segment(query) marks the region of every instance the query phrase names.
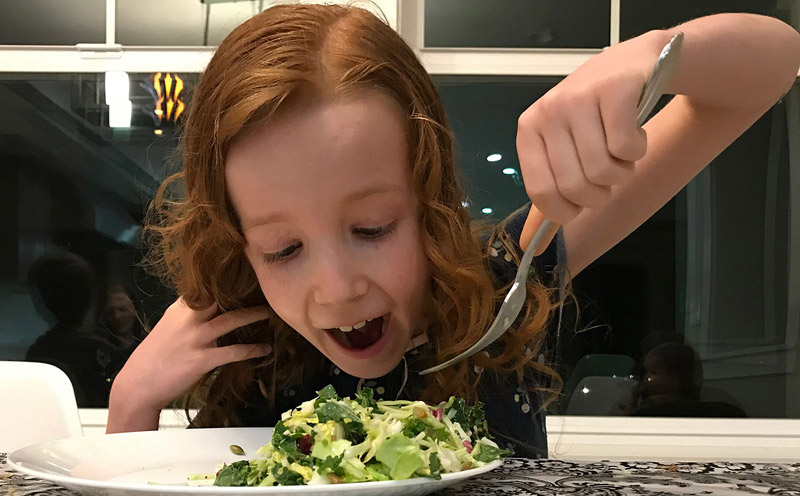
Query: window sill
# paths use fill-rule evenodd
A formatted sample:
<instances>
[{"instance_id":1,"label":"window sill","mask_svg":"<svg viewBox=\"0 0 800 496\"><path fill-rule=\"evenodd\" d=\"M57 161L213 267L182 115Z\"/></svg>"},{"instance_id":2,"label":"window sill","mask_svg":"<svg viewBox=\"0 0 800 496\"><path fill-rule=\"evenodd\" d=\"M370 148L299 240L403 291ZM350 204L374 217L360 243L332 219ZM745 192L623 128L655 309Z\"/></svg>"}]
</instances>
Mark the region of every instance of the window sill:
<instances>
[{"instance_id":1,"label":"window sill","mask_svg":"<svg viewBox=\"0 0 800 496\"><path fill-rule=\"evenodd\" d=\"M548 415L547 423L550 457L571 460L643 460L666 461L706 461L795 462L800 451L800 419L648 418L618 417L559 416ZM105 431L107 409L80 409L80 416L85 435L102 435ZM184 429L187 424L184 412L176 410L166 410L161 413L160 429Z\"/></svg>"}]
</instances>

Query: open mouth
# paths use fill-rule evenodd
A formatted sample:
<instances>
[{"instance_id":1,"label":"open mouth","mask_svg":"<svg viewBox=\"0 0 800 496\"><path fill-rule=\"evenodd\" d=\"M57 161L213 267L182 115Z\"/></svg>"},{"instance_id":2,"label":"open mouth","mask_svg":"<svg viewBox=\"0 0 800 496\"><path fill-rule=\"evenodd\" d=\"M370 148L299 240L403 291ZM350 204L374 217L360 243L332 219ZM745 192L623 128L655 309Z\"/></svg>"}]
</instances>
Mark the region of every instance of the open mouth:
<instances>
[{"instance_id":1,"label":"open mouth","mask_svg":"<svg viewBox=\"0 0 800 496\"><path fill-rule=\"evenodd\" d=\"M326 329L342 346L348 349L363 350L375 344L382 336L385 332L389 314L388 314L351 326L340 328L334 328Z\"/></svg>"}]
</instances>

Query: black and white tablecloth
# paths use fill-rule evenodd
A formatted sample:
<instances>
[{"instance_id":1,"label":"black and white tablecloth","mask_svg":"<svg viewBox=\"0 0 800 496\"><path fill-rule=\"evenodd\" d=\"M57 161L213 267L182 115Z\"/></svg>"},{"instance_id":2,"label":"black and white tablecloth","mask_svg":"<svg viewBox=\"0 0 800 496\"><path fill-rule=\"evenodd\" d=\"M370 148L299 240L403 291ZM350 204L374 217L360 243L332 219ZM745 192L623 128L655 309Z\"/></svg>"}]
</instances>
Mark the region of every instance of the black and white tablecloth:
<instances>
[{"instance_id":1,"label":"black and white tablecloth","mask_svg":"<svg viewBox=\"0 0 800 496\"><path fill-rule=\"evenodd\" d=\"M511 457L499 468L437 493L444 496L465 495L501 495L506 496L529 495L656 495L679 494L685 495L770 494L800 496L800 463L740 463L726 462L704 463L665 463L638 461L624 462L571 462L549 459L534 460ZM76 496L74 492L48 482L15 472L6 463L6 455L0 452L0 494L14 496L52 495L57 496Z\"/></svg>"}]
</instances>

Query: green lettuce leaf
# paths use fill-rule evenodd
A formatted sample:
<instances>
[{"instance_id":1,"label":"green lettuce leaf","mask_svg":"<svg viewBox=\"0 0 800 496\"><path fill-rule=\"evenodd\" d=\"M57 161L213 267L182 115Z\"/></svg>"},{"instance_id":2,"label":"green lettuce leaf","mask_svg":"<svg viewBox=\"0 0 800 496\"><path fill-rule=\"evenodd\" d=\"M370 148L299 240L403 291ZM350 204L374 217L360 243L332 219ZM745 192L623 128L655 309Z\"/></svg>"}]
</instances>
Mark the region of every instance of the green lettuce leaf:
<instances>
[{"instance_id":1,"label":"green lettuce leaf","mask_svg":"<svg viewBox=\"0 0 800 496\"><path fill-rule=\"evenodd\" d=\"M399 480L406 479L413 475L415 471L424 465L424 459L421 449L401 433L397 433L387 437L381 445L376 454L376 459L387 466L390 470L390 475L392 479Z\"/></svg>"}]
</instances>

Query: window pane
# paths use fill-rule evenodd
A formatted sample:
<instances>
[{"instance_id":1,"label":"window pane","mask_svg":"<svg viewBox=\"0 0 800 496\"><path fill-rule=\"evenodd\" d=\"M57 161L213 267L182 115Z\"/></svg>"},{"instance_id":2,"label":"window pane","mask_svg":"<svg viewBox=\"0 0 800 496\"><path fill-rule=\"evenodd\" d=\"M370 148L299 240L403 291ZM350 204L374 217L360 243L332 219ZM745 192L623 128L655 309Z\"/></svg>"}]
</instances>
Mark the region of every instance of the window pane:
<instances>
[{"instance_id":1,"label":"window pane","mask_svg":"<svg viewBox=\"0 0 800 496\"><path fill-rule=\"evenodd\" d=\"M483 0L425 0L425 47L496 47L519 48L600 48L610 44L610 0L561 0L557 2L546 0L494 0L490 2Z\"/></svg>"},{"instance_id":2,"label":"window pane","mask_svg":"<svg viewBox=\"0 0 800 496\"><path fill-rule=\"evenodd\" d=\"M0 44L17 45L73 45L79 43L105 43L105 0L4 0L1 7L0 24Z\"/></svg>"},{"instance_id":3,"label":"window pane","mask_svg":"<svg viewBox=\"0 0 800 496\"><path fill-rule=\"evenodd\" d=\"M470 212L473 217L501 220L528 201L519 172L515 141L517 119L526 108L556 84L562 78L543 78L480 76L433 76L457 140L457 160L465 178ZM501 158L493 162L487 161L488 156L498 153ZM514 169L514 174L504 174L503 169ZM481 213L484 208L490 208L492 213Z\"/></svg>"},{"instance_id":4,"label":"window pane","mask_svg":"<svg viewBox=\"0 0 800 496\"><path fill-rule=\"evenodd\" d=\"M138 0L134 2L117 2L117 42L124 45L145 46L216 46L237 26L262 10L274 4L292 2L253 0L249 1L211 0L204 2L197 0L171 0L167 2L160 0ZM396 0L380 0L372 2L338 2L351 3L377 13L386 19L392 26L396 26Z\"/></svg>"},{"instance_id":5,"label":"window pane","mask_svg":"<svg viewBox=\"0 0 800 496\"><path fill-rule=\"evenodd\" d=\"M682 192L639 229L580 274L574 281L574 291L580 302L581 316L576 328L583 330L563 342L563 366L567 380L559 410L571 414L601 415L799 417L797 389L790 386L798 379L790 343L797 339L798 327L786 327L794 318L788 289L800 275L796 267L789 272L791 193L799 178L790 176L790 140L794 149L800 139L796 127L787 124L797 119L797 86L780 102L727 149Z\"/></svg>"},{"instance_id":6,"label":"window pane","mask_svg":"<svg viewBox=\"0 0 800 496\"><path fill-rule=\"evenodd\" d=\"M130 74L130 97L133 109L130 129L109 129L103 74L29 75L0 75L0 154L2 235L0 239L0 359L28 359L53 363L67 372L75 386L80 407L105 407L110 381L169 301L169 294L137 265L143 255L137 237L145 208L165 174L165 165L174 153L183 95L192 88L197 75L160 74ZM184 90L177 94L179 78ZM159 104L157 85L163 97Z\"/></svg>"},{"instance_id":7,"label":"window pane","mask_svg":"<svg viewBox=\"0 0 800 496\"><path fill-rule=\"evenodd\" d=\"M789 265L792 192L799 179L790 175L789 146L800 146L797 126L786 125L798 119L797 87L715 160L713 164L647 222L574 279L573 288L581 318L575 323L575 303L567 307L557 367L566 382L562 400L552 407L554 412L571 414L618 415L800 417L798 390L791 345L799 334L788 291L800 276L797 266ZM458 160L465 173L471 212L478 219L484 206L494 209L490 217L500 220L527 200L521 183L501 172L506 168L519 169L515 151L516 117L558 81L553 78L435 77L458 141ZM485 160L493 152L503 156L497 163ZM629 398L643 390L634 403Z\"/></svg>"},{"instance_id":8,"label":"window pane","mask_svg":"<svg viewBox=\"0 0 800 496\"><path fill-rule=\"evenodd\" d=\"M786 1L782 0L694 0L690 2L677 2L669 0L621 0L620 13L620 39L625 40L654 29L665 29L698 17L723 12L745 12L754 13L776 17L786 22L798 27L796 21L800 2L793 0Z\"/></svg>"},{"instance_id":9,"label":"window pane","mask_svg":"<svg viewBox=\"0 0 800 496\"><path fill-rule=\"evenodd\" d=\"M259 1L249 1L226 3L205 3L195 0L174 0L167 2L156 0L141 0L134 2L117 2L117 42L124 45L145 46L193 46L216 45L239 24L257 13Z\"/></svg>"}]
</instances>

